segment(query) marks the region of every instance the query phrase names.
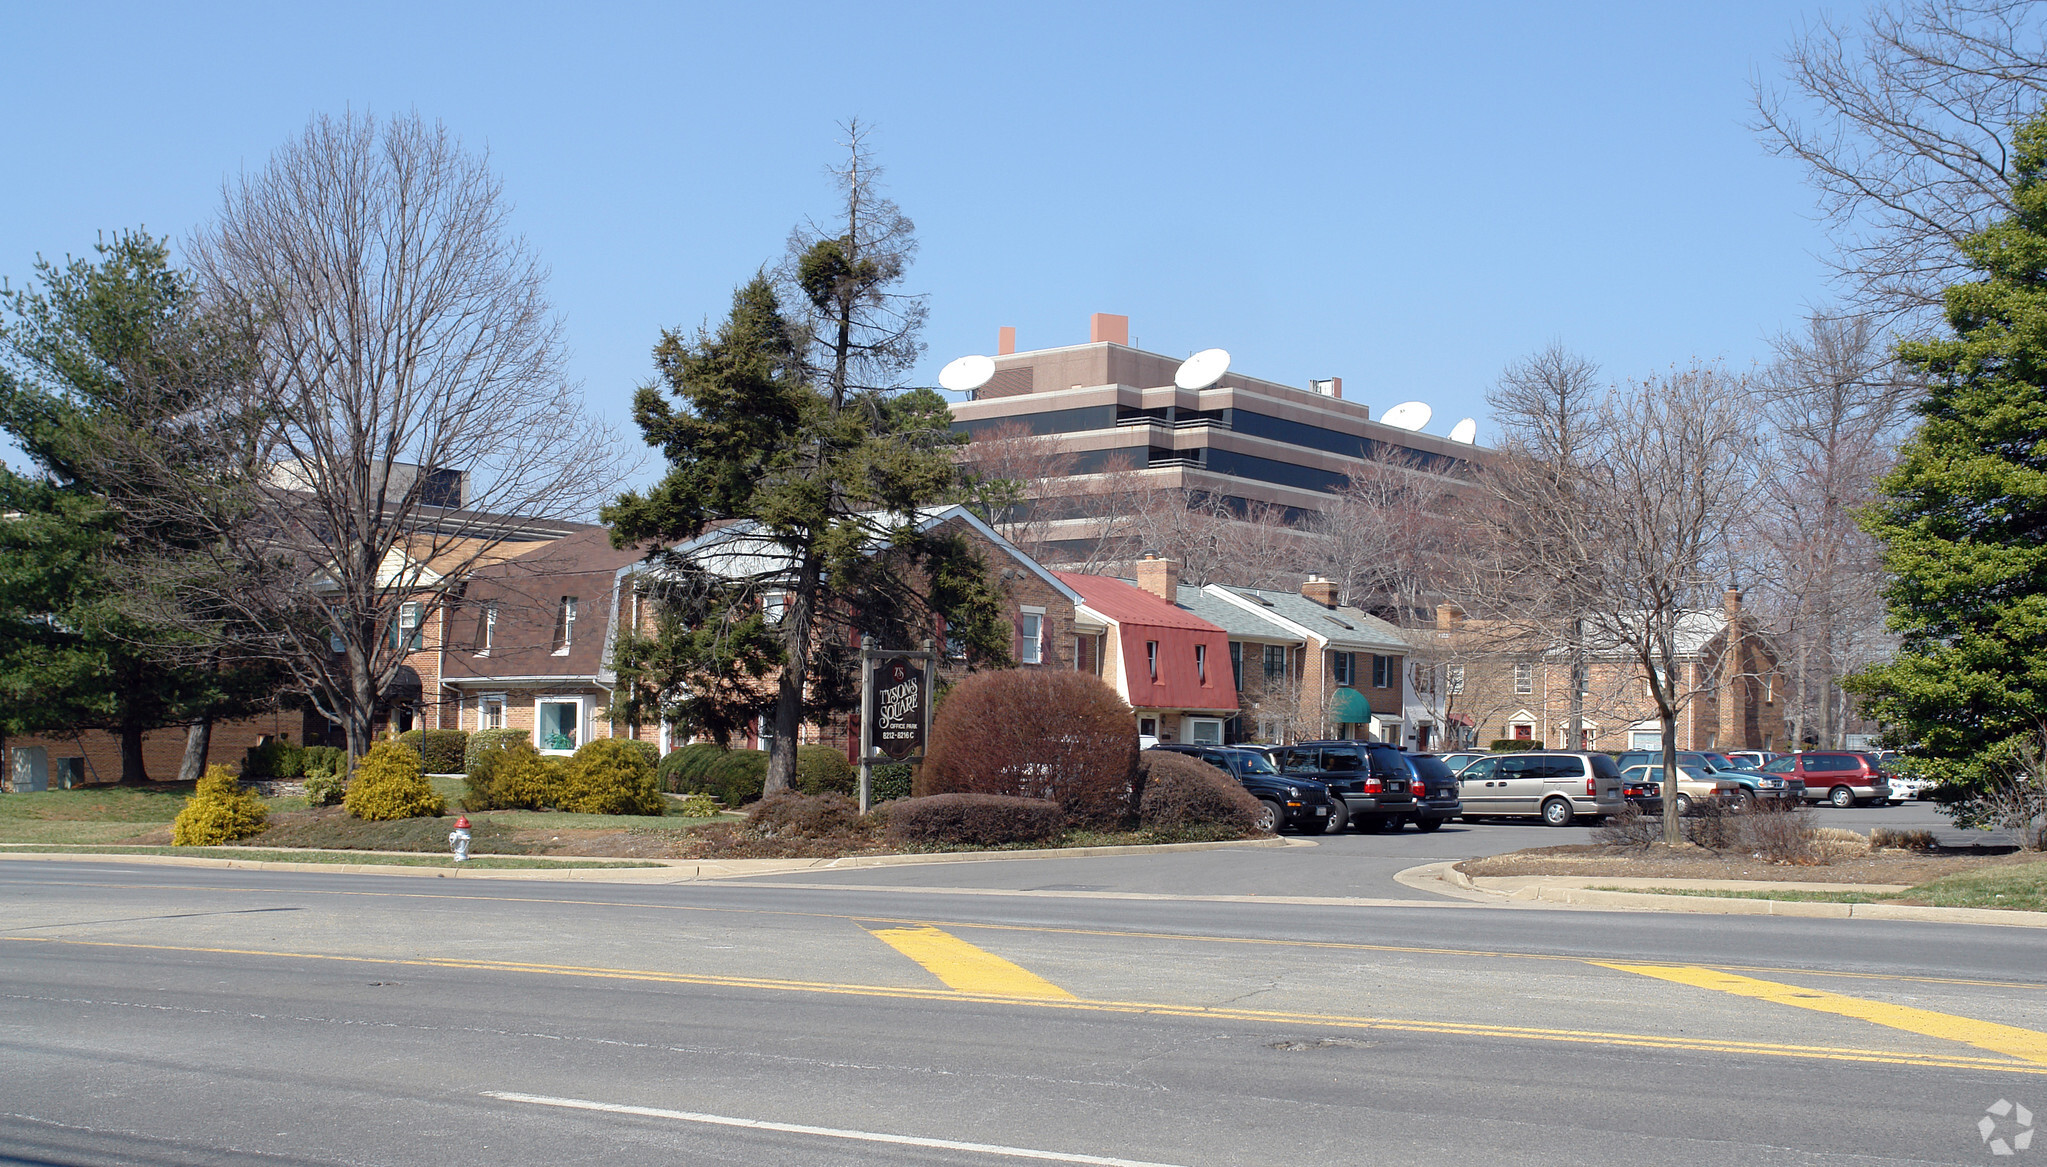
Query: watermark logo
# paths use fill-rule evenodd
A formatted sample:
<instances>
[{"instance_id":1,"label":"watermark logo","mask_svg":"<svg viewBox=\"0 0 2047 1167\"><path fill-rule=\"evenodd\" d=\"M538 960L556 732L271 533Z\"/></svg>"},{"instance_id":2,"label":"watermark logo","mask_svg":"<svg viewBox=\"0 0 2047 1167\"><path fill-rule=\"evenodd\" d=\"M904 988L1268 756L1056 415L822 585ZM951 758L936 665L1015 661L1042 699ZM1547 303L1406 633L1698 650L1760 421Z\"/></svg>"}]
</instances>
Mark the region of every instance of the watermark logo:
<instances>
[{"instance_id":1,"label":"watermark logo","mask_svg":"<svg viewBox=\"0 0 2047 1167\"><path fill-rule=\"evenodd\" d=\"M1979 1133L1982 1141L1993 1156L2011 1156L2030 1147L2034 1134L2032 1112L2026 1107L2001 1098L1988 1108L1978 1124Z\"/></svg>"}]
</instances>

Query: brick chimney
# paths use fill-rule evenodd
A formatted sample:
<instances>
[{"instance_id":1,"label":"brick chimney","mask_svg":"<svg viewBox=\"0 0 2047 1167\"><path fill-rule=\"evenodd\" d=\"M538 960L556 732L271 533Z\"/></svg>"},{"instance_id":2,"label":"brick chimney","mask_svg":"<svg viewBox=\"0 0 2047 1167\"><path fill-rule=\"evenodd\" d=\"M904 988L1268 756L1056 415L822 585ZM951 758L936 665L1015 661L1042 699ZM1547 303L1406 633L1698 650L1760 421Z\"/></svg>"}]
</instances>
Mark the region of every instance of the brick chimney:
<instances>
[{"instance_id":1,"label":"brick chimney","mask_svg":"<svg viewBox=\"0 0 2047 1167\"><path fill-rule=\"evenodd\" d=\"M1748 653L1741 631L1741 592L1731 583L1723 593L1723 611L1726 619L1725 644L1716 681L1717 712L1715 745L1722 750L1755 748L1759 744L1751 715L1750 700L1755 683L1748 674Z\"/></svg>"},{"instance_id":2,"label":"brick chimney","mask_svg":"<svg viewBox=\"0 0 2047 1167\"><path fill-rule=\"evenodd\" d=\"M998 329L997 355L1010 355L1016 352L1016 329L1012 326L1003 326Z\"/></svg>"},{"instance_id":3,"label":"brick chimney","mask_svg":"<svg viewBox=\"0 0 2047 1167\"><path fill-rule=\"evenodd\" d=\"M1311 572L1299 590L1303 596L1327 608L1336 608L1338 590L1335 583Z\"/></svg>"},{"instance_id":4,"label":"brick chimney","mask_svg":"<svg viewBox=\"0 0 2047 1167\"><path fill-rule=\"evenodd\" d=\"M1106 342L1129 346L1129 319L1127 315L1096 313L1090 317L1090 343Z\"/></svg>"},{"instance_id":5,"label":"brick chimney","mask_svg":"<svg viewBox=\"0 0 2047 1167\"><path fill-rule=\"evenodd\" d=\"M1454 605L1440 602L1435 609L1435 626L1438 631L1454 630L1462 624L1464 617L1463 611Z\"/></svg>"},{"instance_id":6,"label":"brick chimney","mask_svg":"<svg viewBox=\"0 0 2047 1167\"><path fill-rule=\"evenodd\" d=\"M1181 564L1176 561L1148 551L1134 566L1134 573L1137 584L1140 588L1171 603L1177 603L1177 589Z\"/></svg>"}]
</instances>

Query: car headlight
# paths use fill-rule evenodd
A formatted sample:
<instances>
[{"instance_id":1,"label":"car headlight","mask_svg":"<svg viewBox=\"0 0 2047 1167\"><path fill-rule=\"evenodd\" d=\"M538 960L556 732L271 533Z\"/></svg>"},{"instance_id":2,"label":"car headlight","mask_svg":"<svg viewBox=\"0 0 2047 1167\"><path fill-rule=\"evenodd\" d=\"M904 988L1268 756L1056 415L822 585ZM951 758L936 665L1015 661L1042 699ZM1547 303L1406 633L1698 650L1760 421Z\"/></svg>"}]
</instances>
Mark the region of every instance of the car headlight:
<instances>
[{"instance_id":1,"label":"car headlight","mask_svg":"<svg viewBox=\"0 0 2047 1167\"><path fill-rule=\"evenodd\" d=\"M1288 786L1286 790L1289 797L1298 798L1301 796L1302 792L1300 788L1292 786Z\"/></svg>"}]
</instances>

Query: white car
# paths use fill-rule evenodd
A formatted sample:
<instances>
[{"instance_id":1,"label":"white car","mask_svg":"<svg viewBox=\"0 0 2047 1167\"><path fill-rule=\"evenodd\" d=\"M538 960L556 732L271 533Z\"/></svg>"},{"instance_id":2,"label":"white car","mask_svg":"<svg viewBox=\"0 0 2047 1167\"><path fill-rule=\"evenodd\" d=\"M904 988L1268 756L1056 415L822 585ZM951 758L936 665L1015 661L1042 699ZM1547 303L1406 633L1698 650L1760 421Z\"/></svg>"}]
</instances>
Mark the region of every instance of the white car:
<instances>
[{"instance_id":1,"label":"white car","mask_svg":"<svg viewBox=\"0 0 2047 1167\"><path fill-rule=\"evenodd\" d=\"M1886 802L1895 805L1909 799L1916 800L1925 798L1932 784L1922 779L1893 774L1889 780L1889 794Z\"/></svg>"}]
</instances>

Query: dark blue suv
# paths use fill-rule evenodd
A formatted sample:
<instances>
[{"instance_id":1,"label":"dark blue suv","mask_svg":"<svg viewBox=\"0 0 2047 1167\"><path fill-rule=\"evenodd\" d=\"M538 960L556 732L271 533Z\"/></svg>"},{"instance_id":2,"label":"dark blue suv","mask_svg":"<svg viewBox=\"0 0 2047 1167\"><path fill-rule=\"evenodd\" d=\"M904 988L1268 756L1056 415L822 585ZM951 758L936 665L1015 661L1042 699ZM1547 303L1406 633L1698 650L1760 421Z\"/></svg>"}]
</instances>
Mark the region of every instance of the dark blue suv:
<instances>
[{"instance_id":1,"label":"dark blue suv","mask_svg":"<svg viewBox=\"0 0 2047 1167\"><path fill-rule=\"evenodd\" d=\"M1275 832L1290 829L1320 833L1327 829L1333 815L1340 815L1340 803L1333 798L1325 784L1279 774L1268 757L1260 750L1240 747L1163 743L1149 749L1193 756L1232 775L1259 801L1272 821L1265 828Z\"/></svg>"}]
</instances>

